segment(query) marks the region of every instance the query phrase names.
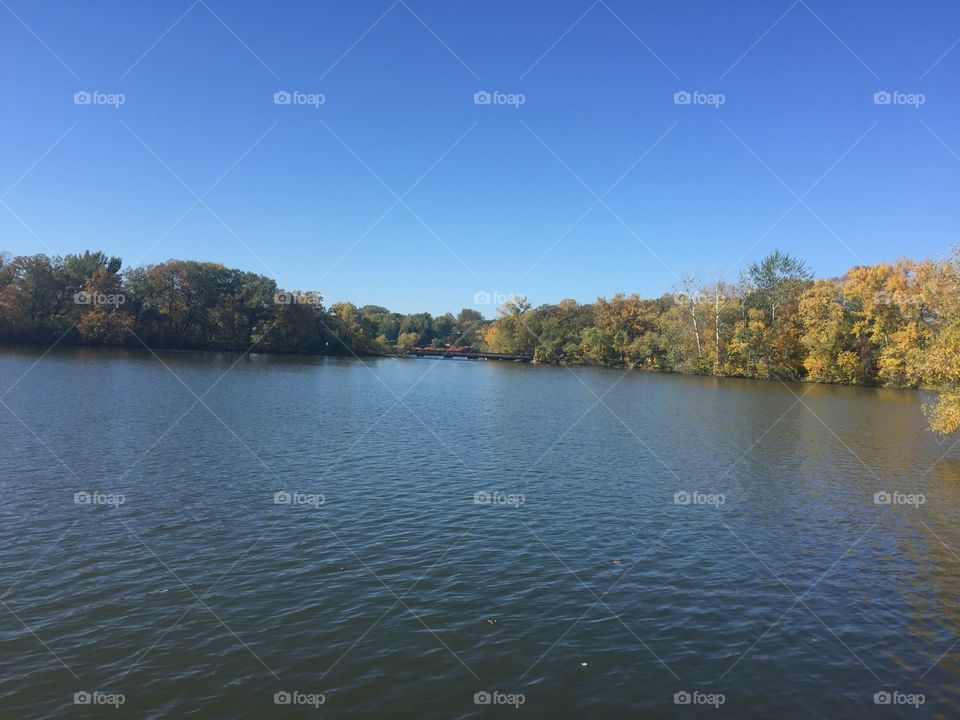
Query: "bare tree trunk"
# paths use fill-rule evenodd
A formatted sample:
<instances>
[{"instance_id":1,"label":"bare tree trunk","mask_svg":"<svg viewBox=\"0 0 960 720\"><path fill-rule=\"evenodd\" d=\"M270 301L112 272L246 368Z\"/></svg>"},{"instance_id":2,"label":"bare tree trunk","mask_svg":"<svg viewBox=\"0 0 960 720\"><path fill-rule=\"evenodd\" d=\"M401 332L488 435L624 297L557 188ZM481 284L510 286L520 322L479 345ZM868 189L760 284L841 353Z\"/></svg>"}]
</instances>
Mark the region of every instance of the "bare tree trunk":
<instances>
[{"instance_id":1,"label":"bare tree trunk","mask_svg":"<svg viewBox=\"0 0 960 720\"><path fill-rule=\"evenodd\" d=\"M696 310L695 277L691 274L683 277L681 281L681 288L683 293L689 301L689 311L692 321L696 339L698 355L698 361L702 361L702 347Z\"/></svg>"},{"instance_id":2,"label":"bare tree trunk","mask_svg":"<svg viewBox=\"0 0 960 720\"><path fill-rule=\"evenodd\" d=\"M720 354L720 290L719 283L715 283L715 292L715 374L720 374L720 369L722 365Z\"/></svg>"},{"instance_id":3,"label":"bare tree trunk","mask_svg":"<svg viewBox=\"0 0 960 720\"><path fill-rule=\"evenodd\" d=\"M701 341L695 307L695 298L691 294L690 303L690 312L693 323L696 339L698 354L698 359L702 359L702 350Z\"/></svg>"}]
</instances>

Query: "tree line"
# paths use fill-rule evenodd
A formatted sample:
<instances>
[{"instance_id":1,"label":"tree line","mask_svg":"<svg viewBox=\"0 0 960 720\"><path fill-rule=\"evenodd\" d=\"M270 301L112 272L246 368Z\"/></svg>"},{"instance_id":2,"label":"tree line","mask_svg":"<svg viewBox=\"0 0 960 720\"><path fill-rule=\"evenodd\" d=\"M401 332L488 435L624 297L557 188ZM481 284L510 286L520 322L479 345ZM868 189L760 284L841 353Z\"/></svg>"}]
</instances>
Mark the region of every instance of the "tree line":
<instances>
[{"instance_id":1,"label":"tree line","mask_svg":"<svg viewBox=\"0 0 960 720\"><path fill-rule=\"evenodd\" d=\"M840 278L815 280L803 262L777 250L747 268L737 283L718 279L702 285L686 277L677 291L653 300L620 293L584 306L571 300L533 308L521 297L506 304L486 331L485 342L490 351L530 353L537 362L593 364L697 374L906 388L935 387L941 391L937 402L926 409L933 429L945 433L960 429L960 250L947 260L909 261L852 267Z\"/></svg>"},{"instance_id":2,"label":"tree line","mask_svg":"<svg viewBox=\"0 0 960 720\"><path fill-rule=\"evenodd\" d=\"M214 263L178 260L123 270L121 260L98 251L60 257L0 255L0 341L140 346L175 349L259 351L333 355L402 354L414 346L464 345L492 352L526 354L541 363L600 365L684 373L911 388L926 386L940 389L939 401L927 409L932 428L944 433L960 429L960 252L945 260L909 261L852 267L843 277L817 280L802 261L777 250L746 269L738 281L683 279L675 291L650 299L621 293L583 305L570 299L534 307L522 297L510 298L490 321L472 308L437 316L428 313L398 314L380 306L339 302L326 306L319 292L285 291L271 278Z\"/></svg>"},{"instance_id":3,"label":"tree line","mask_svg":"<svg viewBox=\"0 0 960 720\"><path fill-rule=\"evenodd\" d=\"M488 324L476 310L464 309L457 315L401 314L373 304L359 308L345 301L327 306L319 292L284 290L268 277L208 262L178 260L121 270L121 259L90 251L61 257L0 255L0 342L15 342L144 346L157 349L225 350L344 355L355 354L382 354L417 345L474 344L482 342L482 332Z\"/></svg>"}]
</instances>

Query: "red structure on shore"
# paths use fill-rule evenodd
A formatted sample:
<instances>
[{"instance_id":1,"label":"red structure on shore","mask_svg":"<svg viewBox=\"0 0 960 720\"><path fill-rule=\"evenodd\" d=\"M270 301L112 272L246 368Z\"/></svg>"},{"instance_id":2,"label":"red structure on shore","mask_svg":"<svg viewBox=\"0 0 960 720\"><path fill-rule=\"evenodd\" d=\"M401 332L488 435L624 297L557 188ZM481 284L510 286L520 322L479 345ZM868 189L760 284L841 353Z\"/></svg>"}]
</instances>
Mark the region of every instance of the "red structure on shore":
<instances>
[{"instance_id":1,"label":"red structure on shore","mask_svg":"<svg viewBox=\"0 0 960 720\"><path fill-rule=\"evenodd\" d=\"M468 346L460 346L448 345L443 348L435 348L427 346L410 348L404 354L408 356L424 357L455 358L498 360L522 362L530 362L533 356L517 354L491 353L472 349Z\"/></svg>"}]
</instances>

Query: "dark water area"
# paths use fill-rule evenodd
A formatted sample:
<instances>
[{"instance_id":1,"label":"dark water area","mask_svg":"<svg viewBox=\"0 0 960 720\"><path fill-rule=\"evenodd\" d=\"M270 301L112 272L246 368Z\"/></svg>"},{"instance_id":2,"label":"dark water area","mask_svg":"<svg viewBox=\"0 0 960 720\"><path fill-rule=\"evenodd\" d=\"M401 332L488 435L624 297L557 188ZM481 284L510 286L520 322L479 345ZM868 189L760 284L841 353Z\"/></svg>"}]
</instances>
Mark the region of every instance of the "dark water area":
<instances>
[{"instance_id":1,"label":"dark water area","mask_svg":"<svg viewBox=\"0 0 960 720\"><path fill-rule=\"evenodd\" d=\"M960 717L960 446L928 431L921 408L927 393L463 360L311 358L257 355L11 348L0 350L0 718L175 717L621 718L728 717Z\"/></svg>"}]
</instances>

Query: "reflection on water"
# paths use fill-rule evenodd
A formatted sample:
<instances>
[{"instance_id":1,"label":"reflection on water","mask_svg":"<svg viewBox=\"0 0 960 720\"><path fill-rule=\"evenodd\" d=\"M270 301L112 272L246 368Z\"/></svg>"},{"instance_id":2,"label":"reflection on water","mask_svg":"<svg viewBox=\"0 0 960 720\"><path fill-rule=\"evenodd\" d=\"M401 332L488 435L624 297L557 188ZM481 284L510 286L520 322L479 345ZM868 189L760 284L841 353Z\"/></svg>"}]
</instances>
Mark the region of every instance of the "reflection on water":
<instances>
[{"instance_id":1,"label":"reflection on water","mask_svg":"<svg viewBox=\"0 0 960 720\"><path fill-rule=\"evenodd\" d=\"M876 707L875 692L923 693L922 714L949 717L960 711L958 684L960 449L925 430L922 393L449 360L356 360L253 355L64 350L13 349L0 353L0 418L4 452L1 514L0 707L6 717L100 716L112 707L73 705L75 691L123 693L123 712L138 716L259 717L284 710L273 701L324 697L321 712L331 716L476 717L496 711L474 700L523 696L522 712L537 717L675 717L687 710L674 702L723 698L717 717L831 717L916 716L911 706ZM123 495L122 505L73 501L77 492ZM923 497L923 504L875 504L875 493ZM477 493L515 500L477 504ZM278 493L315 500L274 502Z\"/></svg>"}]
</instances>

